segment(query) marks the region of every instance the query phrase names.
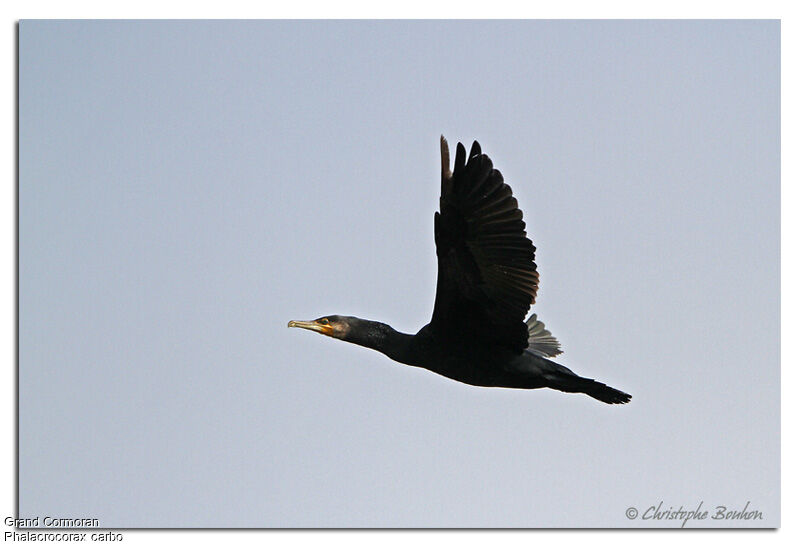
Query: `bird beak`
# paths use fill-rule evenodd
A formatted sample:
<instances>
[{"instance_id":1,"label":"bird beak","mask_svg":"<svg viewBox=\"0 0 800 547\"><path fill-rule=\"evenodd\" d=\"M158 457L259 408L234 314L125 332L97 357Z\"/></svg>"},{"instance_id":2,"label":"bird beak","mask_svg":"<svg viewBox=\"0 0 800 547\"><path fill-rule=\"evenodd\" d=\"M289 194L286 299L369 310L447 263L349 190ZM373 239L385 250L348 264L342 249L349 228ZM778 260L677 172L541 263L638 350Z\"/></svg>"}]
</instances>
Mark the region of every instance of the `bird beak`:
<instances>
[{"instance_id":1,"label":"bird beak","mask_svg":"<svg viewBox=\"0 0 800 547\"><path fill-rule=\"evenodd\" d=\"M315 331L324 334L331 336L333 328L329 325L321 325L313 321L293 321L288 321L288 327L290 328L295 327Z\"/></svg>"}]
</instances>

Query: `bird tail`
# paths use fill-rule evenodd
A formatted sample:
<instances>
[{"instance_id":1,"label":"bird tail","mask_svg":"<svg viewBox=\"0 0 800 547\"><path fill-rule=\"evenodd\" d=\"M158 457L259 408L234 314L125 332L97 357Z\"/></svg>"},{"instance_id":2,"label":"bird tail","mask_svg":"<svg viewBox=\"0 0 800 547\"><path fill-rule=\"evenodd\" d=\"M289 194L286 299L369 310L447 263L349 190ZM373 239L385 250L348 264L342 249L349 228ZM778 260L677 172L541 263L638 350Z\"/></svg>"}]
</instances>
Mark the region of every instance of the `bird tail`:
<instances>
[{"instance_id":1,"label":"bird tail","mask_svg":"<svg viewBox=\"0 0 800 547\"><path fill-rule=\"evenodd\" d=\"M576 375L567 368L552 362L549 363L556 365L557 369L546 372L546 378L548 382L548 387L565 392L574 393L584 393L598 400L608 404L623 404L628 403L631 399L631 395L589 378L584 378Z\"/></svg>"}]
</instances>

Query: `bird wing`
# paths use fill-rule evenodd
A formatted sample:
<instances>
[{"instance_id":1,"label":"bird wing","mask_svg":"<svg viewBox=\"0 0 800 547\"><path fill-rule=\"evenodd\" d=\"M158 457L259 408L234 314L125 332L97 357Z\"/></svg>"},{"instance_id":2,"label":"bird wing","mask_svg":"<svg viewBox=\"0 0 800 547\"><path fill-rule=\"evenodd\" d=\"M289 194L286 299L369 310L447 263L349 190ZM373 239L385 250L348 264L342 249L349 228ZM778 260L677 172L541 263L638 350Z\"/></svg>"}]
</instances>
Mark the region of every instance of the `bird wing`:
<instances>
[{"instance_id":1,"label":"bird wing","mask_svg":"<svg viewBox=\"0 0 800 547\"><path fill-rule=\"evenodd\" d=\"M555 357L563 352L560 348L560 344L550 331L546 329L544 323L539 320L535 313L526 321L528 332L528 351L529 351L541 357Z\"/></svg>"},{"instance_id":2,"label":"bird wing","mask_svg":"<svg viewBox=\"0 0 800 547\"><path fill-rule=\"evenodd\" d=\"M521 212L509 186L504 183L501 173L494 168L490 159L482 153L478 143L474 141L468 159L463 144L458 143L452 173L447 142L441 137L442 177L440 212L435 213L435 238L438 261L437 291L431 327L442 335L501 346L520 352L528 346L528 331L524 320L529 307L534 303L538 284L538 275L535 263L535 248L526 234Z\"/></svg>"}]
</instances>

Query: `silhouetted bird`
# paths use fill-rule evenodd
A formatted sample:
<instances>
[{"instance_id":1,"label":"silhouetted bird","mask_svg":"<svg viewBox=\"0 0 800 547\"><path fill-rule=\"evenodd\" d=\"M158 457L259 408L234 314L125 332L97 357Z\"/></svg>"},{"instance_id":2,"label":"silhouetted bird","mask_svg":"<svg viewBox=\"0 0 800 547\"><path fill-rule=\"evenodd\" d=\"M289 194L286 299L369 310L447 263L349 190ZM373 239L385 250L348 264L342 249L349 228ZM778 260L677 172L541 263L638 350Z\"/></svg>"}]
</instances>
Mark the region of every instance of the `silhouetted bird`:
<instances>
[{"instance_id":1,"label":"silhouetted bird","mask_svg":"<svg viewBox=\"0 0 800 547\"><path fill-rule=\"evenodd\" d=\"M537 294L538 276L534 259L535 248L526 235L522 214L510 188L477 143L473 143L468 159L462 143L458 144L452 173L447 141L441 137L442 173L440 211L434 215L435 237L438 261L438 282L432 320L415 335L404 334L383 323L336 315L322 317L313 321L290 321L288 326L308 329L381 352L397 362L426 369L463 383L480 386L533 389L546 387L566 392L581 392L606 403L627 403L632 396L594 380L580 377L567 368L548 359L561 353L560 345L534 313L525 323L524 319Z\"/></svg>"}]
</instances>

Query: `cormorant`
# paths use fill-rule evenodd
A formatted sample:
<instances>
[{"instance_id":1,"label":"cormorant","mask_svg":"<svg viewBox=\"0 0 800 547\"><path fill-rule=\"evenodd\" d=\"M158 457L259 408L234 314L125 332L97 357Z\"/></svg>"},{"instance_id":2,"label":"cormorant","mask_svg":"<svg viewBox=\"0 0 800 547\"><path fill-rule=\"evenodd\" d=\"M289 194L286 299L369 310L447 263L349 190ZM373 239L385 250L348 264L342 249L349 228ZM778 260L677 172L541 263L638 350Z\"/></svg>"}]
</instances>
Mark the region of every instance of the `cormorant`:
<instances>
[{"instance_id":1,"label":"cormorant","mask_svg":"<svg viewBox=\"0 0 800 547\"><path fill-rule=\"evenodd\" d=\"M538 279L533 244L527 236L521 212L510 188L475 141L467 158L464 146L458 142L452 173L448 143L441 136L441 186L440 211L434 214L435 240L438 262L438 280L432 320L415 335L399 333L387 324L351 317L332 315L309 321L289 321L288 326L306 329L379 351L398 362L424 368L452 379L475 386L533 389L546 387L570 393L580 392L609 404L627 403L632 396L594 380L578 376L569 369L548 359L562 353L559 343L534 313L526 322L524 317L536 298Z\"/></svg>"}]
</instances>

